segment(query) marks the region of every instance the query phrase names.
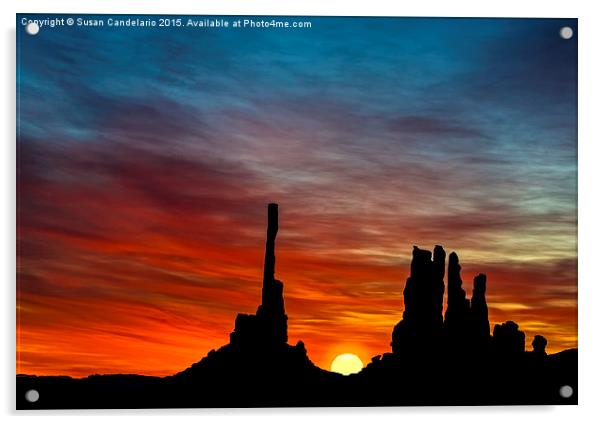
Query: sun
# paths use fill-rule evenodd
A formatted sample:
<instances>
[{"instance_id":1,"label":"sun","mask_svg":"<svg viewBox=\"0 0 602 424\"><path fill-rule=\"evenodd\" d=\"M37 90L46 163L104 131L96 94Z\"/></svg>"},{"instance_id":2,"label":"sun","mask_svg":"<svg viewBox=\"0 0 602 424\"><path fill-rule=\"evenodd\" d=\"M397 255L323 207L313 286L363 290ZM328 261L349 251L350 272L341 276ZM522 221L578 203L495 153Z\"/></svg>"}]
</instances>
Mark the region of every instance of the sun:
<instances>
[{"instance_id":1,"label":"sun","mask_svg":"<svg viewBox=\"0 0 602 424\"><path fill-rule=\"evenodd\" d=\"M345 375L357 373L363 368L363 363L357 355L350 353L339 354L332 362L331 365L331 371Z\"/></svg>"}]
</instances>

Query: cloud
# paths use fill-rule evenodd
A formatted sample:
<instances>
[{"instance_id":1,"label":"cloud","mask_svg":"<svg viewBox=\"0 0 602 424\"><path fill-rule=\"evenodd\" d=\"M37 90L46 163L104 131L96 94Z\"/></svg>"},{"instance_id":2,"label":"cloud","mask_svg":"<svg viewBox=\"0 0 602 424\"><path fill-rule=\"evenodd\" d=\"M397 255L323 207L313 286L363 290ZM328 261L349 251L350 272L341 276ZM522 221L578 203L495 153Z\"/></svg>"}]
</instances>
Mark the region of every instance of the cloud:
<instances>
[{"instance_id":1,"label":"cloud","mask_svg":"<svg viewBox=\"0 0 602 424\"><path fill-rule=\"evenodd\" d=\"M366 359L389 349L390 329L401 318L403 284L407 276L412 244L428 248L437 243L459 253L468 290L473 273L488 273L492 323L516 318L529 334L545 330L553 350L574 346L576 338L575 148L571 119L556 122L556 105L570 108L572 99L554 94L553 85L570 91L570 68L548 71L546 66L563 57L570 62L574 51L548 52L544 34L554 25L525 22L522 31L537 31L521 48L514 35L513 21L379 21L319 20L325 24L311 34L227 33L195 33L195 44L188 34L89 32L75 43L59 31L22 46L20 114L18 149L18 231L19 371L81 375L93 372L137 372L160 375L177 372L227 341L237 312L253 312L260 300L266 202L279 202L281 222L277 245L277 276L284 281L291 340L303 339L314 362L327 367L338 346L354 347ZM401 23L407 37L382 37L398 34ZM501 305L515 305L511 317Z\"/></svg>"},{"instance_id":2,"label":"cloud","mask_svg":"<svg viewBox=\"0 0 602 424\"><path fill-rule=\"evenodd\" d=\"M427 135L434 136L458 138L471 137L483 138L486 136L483 133L473 128L468 128L458 123L450 122L446 122L437 118L429 116L400 116L392 121L390 125L392 130L401 134L408 134L422 136Z\"/></svg>"}]
</instances>

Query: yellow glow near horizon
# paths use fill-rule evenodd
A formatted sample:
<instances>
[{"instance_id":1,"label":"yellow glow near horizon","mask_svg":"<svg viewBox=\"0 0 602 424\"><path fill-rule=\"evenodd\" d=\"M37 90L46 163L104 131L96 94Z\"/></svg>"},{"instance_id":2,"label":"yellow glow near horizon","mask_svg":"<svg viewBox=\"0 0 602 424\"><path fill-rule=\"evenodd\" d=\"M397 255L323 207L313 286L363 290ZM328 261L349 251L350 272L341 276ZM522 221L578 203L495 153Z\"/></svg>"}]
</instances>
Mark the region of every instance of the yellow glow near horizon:
<instances>
[{"instance_id":1,"label":"yellow glow near horizon","mask_svg":"<svg viewBox=\"0 0 602 424\"><path fill-rule=\"evenodd\" d=\"M345 375L347 375L359 372L363 367L363 363L357 355L349 353L339 354L332 362L331 365L331 371L339 373Z\"/></svg>"}]
</instances>

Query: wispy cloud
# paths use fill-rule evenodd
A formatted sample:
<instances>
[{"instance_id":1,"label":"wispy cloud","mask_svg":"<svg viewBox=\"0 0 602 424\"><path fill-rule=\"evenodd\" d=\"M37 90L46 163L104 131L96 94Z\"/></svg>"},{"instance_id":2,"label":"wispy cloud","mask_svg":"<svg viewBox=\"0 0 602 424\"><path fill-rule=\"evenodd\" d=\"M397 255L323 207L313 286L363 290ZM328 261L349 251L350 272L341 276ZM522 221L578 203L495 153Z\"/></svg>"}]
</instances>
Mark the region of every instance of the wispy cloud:
<instances>
[{"instance_id":1,"label":"wispy cloud","mask_svg":"<svg viewBox=\"0 0 602 424\"><path fill-rule=\"evenodd\" d=\"M83 32L77 41L62 31L48 31L21 41L20 50L20 138L18 142L18 230L19 372L84 375L96 372L134 372L163 375L181 370L227 340L237 312L253 312L259 302L266 202L277 201L282 207L277 250L277 276L284 281L291 342L303 338L313 361L326 368L338 349L353 348L366 360L389 349L390 329L401 318L403 284L408 273L411 246L441 244L460 253L468 292L473 273L488 273L492 323L516 318L530 337L540 331L549 337L552 351L576 345L576 209L575 94L571 83L576 46L548 40L559 20L376 20L316 18L315 30L304 33L232 32ZM527 32L524 44L515 41Z\"/></svg>"}]
</instances>

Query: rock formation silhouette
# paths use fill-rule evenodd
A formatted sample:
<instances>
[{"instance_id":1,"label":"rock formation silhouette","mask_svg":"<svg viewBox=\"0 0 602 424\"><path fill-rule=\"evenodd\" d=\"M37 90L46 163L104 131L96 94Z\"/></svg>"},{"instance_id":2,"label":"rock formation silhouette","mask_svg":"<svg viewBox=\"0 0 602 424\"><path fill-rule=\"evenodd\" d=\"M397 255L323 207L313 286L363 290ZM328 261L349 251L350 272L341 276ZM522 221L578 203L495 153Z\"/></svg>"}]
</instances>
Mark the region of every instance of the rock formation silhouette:
<instances>
[{"instance_id":1,"label":"rock formation silhouette","mask_svg":"<svg viewBox=\"0 0 602 424\"><path fill-rule=\"evenodd\" d=\"M459 351L478 346L483 347L490 341L490 329L486 299L486 274L479 274L475 277L472 298L470 302L466 299L466 293L462 287L461 270L458 256L454 251L450 254L448 268L448 306L443 320L442 312L446 253L442 246L436 245L433 251L431 261L431 252L414 246L409 278L404 289L404 310L402 320L394 327L391 345L394 354L411 351L420 354L427 354L440 349L446 344L454 344Z\"/></svg>"},{"instance_id":2,"label":"rock formation silhouette","mask_svg":"<svg viewBox=\"0 0 602 424\"><path fill-rule=\"evenodd\" d=\"M485 274L479 274L474 278L473 289L473 293L471 301L471 322L474 341L477 345L483 345L489 342L490 334L490 326L488 316L488 309L485 296L487 279Z\"/></svg>"},{"instance_id":3,"label":"rock formation silhouette","mask_svg":"<svg viewBox=\"0 0 602 424\"><path fill-rule=\"evenodd\" d=\"M511 357L515 357L525 352L525 336L524 332L520 331L518 324L512 321L508 321L502 324L496 324L493 333L493 345L498 354L499 354Z\"/></svg>"},{"instance_id":4,"label":"rock formation silhouette","mask_svg":"<svg viewBox=\"0 0 602 424\"><path fill-rule=\"evenodd\" d=\"M486 296L487 277L482 273L474 277L471 301L462 287L461 268L456 252L450 253L447 271L447 309L443 315L445 266L446 254L442 246L436 246L432 252L413 246L409 277L403 291L404 309L402 318L392 331L391 351L376 356L360 373L346 377L320 369L311 362L302 341L293 346L289 345L282 282L275 279L275 244L278 231L278 204L269 204L261 303L255 314L238 314L228 344L210 352L198 362L182 372L164 378L129 375L90 376L86 378L17 376L17 409L93 408L329 406L430 405L541 404L577 404L577 350L573 349L550 355L545 352L547 340L538 334L532 342L533 351L525 352L525 335L512 320L495 326L491 337ZM40 390L40 400L35 403L26 403L25 394L30 389ZM559 396L559 387L569 384L575 392L569 400Z\"/></svg>"},{"instance_id":5,"label":"rock formation silhouette","mask_svg":"<svg viewBox=\"0 0 602 424\"><path fill-rule=\"evenodd\" d=\"M168 379L175 388L173 392L193 403L199 389L199 383L211 385L211 392L204 395L211 405L228 405L233 397L239 406L269 406L283 403L289 397L292 406L305 398L297 390L303 390L312 381L329 379L323 374L331 374L315 366L309 359L303 341L298 341L294 346L288 345L287 324L288 317L285 312L283 292L283 283L275 278L275 243L278 230L278 205L272 202L268 206L267 232L261 302L255 314L238 314L235 320L234 330L230 335L230 343L216 350L212 350L207 356L187 369ZM248 391L259 382L265 386L262 391ZM189 388L185 392L181 388ZM232 385L235 380L238 384ZM337 379L338 375L331 378Z\"/></svg>"},{"instance_id":6,"label":"rock formation silhouette","mask_svg":"<svg viewBox=\"0 0 602 424\"><path fill-rule=\"evenodd\" d=\"M263 281L262 294L262 302L257 311L256 315L240 314L236 318L234 331L230 334L230 343L238 348L255 347L262 349L277 349L288 342L287 329L287 317L285 313L283 293L283 283L275 278L275 241L278 230L278 205L271 202L268 206L268 219Z\"/></svg>"},{"instance_id":7,"label":"rock formation silhouette","mask_svg":"<svg viewBox=\"0 0 602 424\"><path fill-rule=\"evenodd\" d=\"M394 327L391 345L393 353L400 353L404 350L410 349L431 350L436 349L440 341L443 329L443 320L442 315L444 288L443 278L445 273L445 252L441 246L436 246L431 261L431 252L414 246L410 271L410 276L407 280L403 293L405 307L402 320Z\"/></svg>"},{"instance_id":8,"label":"rock formation silhouette","mask_svg":"<svg viewBox=\"0 0 602 424\"><path fill-rule=\"evenodd\" d=\"M441 246L436 246L432 252L414 246L409 274L404 291L404 309L402 320L394 327L391 345L393 352L375 356L358 377L365 387L370 387L381 404L394 404L399 397L413 400L412 404L429 405L481 404L485 403L510 404L559 402L557 390L561 380L576 384L576 367L572 368L572 350L557 354L552 362L547 361L544 353L546 340L539 335L533 342L534 351L525 356L525 335L513 321L496 325L491 337L486 296L487 277L484 273L474 276L472 297L469 302L462 287L461 268L458 256L454 251L449 256L448 270L447 309L443 320L441 311L445 262L445 252ZM517 388L516 381L530 374L530 381ZM403 381L405 385L394 385L395 381ZM466 368L477 371L466 373Z\"/></svg>"},{"instance_id":9,"label":"rock formation silhouette","mask_svg":"<svg viewBox=\"0 0 602 424\"><path fill-rule=\"evenodd\" d=\"M466 297L466 292L462 287L461 268L457 254L453 252L449 255L448 270L448 285L447 306L444 323L445 332L449 340L457 340L465 343L469 340L470 331L471 309L470 302Z\"/></svg>"},{"instance_id":10,"label":"rock formation silhouette","mask_svg":"<svg viewBox=\"0 0 602 424\"><path fill-rule=\"evenodd\" d=\"M534 354L540 357L545 357L547 354L545 350L546 348L547 343L547 339L544 337L540 335L536 335L533 340L532 342L533 352Z\"/></svg>"}]
</instances>

